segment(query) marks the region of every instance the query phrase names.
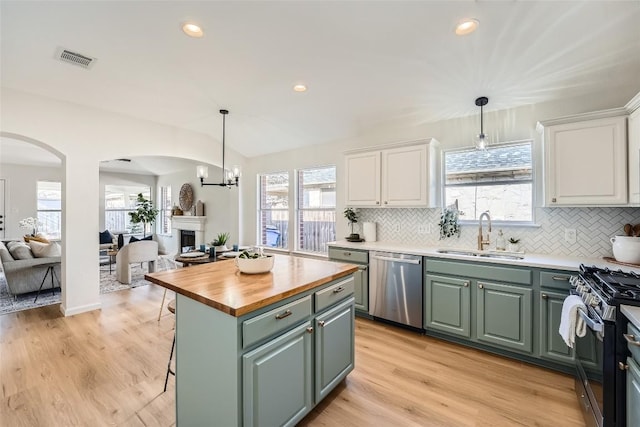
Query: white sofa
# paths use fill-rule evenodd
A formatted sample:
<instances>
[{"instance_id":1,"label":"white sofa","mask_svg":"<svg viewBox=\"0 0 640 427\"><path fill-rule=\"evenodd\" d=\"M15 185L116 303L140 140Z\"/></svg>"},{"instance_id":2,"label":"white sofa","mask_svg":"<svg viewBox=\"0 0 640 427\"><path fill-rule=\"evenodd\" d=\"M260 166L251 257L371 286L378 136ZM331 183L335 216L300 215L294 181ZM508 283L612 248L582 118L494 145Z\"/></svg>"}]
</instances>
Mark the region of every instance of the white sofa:
<instances>
[{"instance_id":1,"label":"white sofa","mask_svg":"<svg viewBox=\"0 0 640 427\"><path fill-rule=\"evenodd\" d=\"M127 284L131 284L131 273L130 264L148 262L148 272L155 272L155 263L158 257L158 242L150 240L142 240L127 244L119 250L116 256L116 278L120 283Z\"/></svg>"}]
</instances>

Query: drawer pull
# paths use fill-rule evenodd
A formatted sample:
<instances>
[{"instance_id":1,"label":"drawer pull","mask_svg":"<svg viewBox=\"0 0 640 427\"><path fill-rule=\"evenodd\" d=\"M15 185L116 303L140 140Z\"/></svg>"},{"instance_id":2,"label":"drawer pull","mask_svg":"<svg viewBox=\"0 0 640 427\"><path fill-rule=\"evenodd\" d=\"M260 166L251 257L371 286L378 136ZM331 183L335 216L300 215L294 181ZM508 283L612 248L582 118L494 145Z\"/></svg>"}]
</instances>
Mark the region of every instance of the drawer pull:
<instances>
[{"instance_id":1,"label":"drawer pull","mask_svg":"<svg viewBox=\"0 0 640 427\"><path fill-rule=\"evenodd\" d=\"M552 280L557 281L569 281L569 277L567 276L552 276Z\"/></svg>"},{"instance_id":2,"label":"drawer pull","mask_svg":"<svg viewBox=\"0 0 640 427\"><path fill-rule=\"evenodd\" d=\"M347 256L351 256L352 255L351 252L343 252L343 255Z\"/></svg>"},{"instance_id":3,"label":"drawer pull","mask_svg":"<svg viewBox=\"0 0 640 427\"><path fill-rule=\"evenodd\" d=\"M285 318L291 315L293 315L292 314L291 310L287 310L282 313L277 314L275 317L278 320L284 319Z\"/></svg>"},{"instance_id":4,"label":"drawer pull","mask_svg":"<svg viewBox=\"0 0 640 427\"><path fill-rule=\"evenodd\" d=\"M335 294L337 294L343 291L344 291L344 287L341 286L336 288L333 290L334 295Z\"/></svg>"},{"instance_id":5,"label":"drawer pull","mask_svg":"<svg viewBox=\"0 0 640 427\"><path fill-rule=\"evenodd\" d=\"M320 327L324 327L325 325L325 321L321 320L319 322L318 320L318 324Z\"/></svg>"},{"instance_id":6,"label":"drawer pull","mask_svg":"<svg viewBox=\"0 0 640 427\"><path fill-rule=\"evenodd\" d=\"M637 346L640 346L640 341L638 341L636 340L634 335L630 334L623 334L624 337L629 344Z\"/></svg>"}]
</instances>

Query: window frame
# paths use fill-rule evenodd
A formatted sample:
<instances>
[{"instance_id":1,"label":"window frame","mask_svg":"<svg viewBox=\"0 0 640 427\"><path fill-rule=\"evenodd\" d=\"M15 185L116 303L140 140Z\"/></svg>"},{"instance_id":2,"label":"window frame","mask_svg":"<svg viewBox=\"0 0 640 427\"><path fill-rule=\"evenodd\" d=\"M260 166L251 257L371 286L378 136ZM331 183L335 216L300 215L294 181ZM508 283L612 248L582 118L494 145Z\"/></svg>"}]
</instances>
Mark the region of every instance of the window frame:
<instances>
[{"instance_id":1,"label":"window frame","mask_svg":"<svg viewBox=\"0 0 640 427\"><path fill-rule=\"evenodd\" d=\"M533 227L537 226L535 220L536 208L536 185L537 181L536 170L536 162L534 146L534 139L524 139L493 144L489 145L488 150L523 144L528 143L530 148L531 166L531 178L527 180L502 180L474 183L476 184L446 184L446 154L467 151L472 151L473 148L468 147L443 150L441 160L441 195L442 207L447 206L446 193L447 188L495 186L499 184L503 186L521 184L531 184L531 197L530 201L531 211L531 220L517 220L492 219L492 223L496 226L507 227L511 226L518 227ZM460 218L459 223L463 225L475 225L479 224L479 219L464 219Z\"/></svg>"},{"instance_id":2,"label":"window frame","mask_svg":"<svg viewBox=\"0 0 640 427\"><path fill-rule=\"evenodd\" d=\"M142 192L145 197L151 200L152 186L142 183L137 185L119 184L105 184L104 189L104 213L105 229L107 229L113 233L122 233L128 235L142 235L144 230L134 231L131 228L119 230L112 229L108 224L107 216L108 212L124 212L124 224L130 224L130 220L128 214L130 212L134 212L136 209L135 205L133 206L121 208L111 209L107 207L107 187L134 188L145 188L145 191L127 192L125 194L125 201L128 200L126 196L130 196L132 194L136 197L138 193Z\"/></svg>"},{"instance_id":3,"label":"window frame","mask_svg":"<svg viewBox=\"0 0 640 427\"><path fill-rule=\"evenodd\" d=\"M257 207L256 240L257 244L271 250L287 252L291 252L290 232L291 222L291 179L291 175L289 171L278 171L257 174L256 185L257 183ZM287 175L287 208L267 208L263 207L263 187L262 182L263 178L272 175ZM267 237L263 238L262 232L263 212L280 212L286 214L286 235L284 238L280 228L279 231L280 235L279 238L281 246L269 246L266 242Z\"/></svg>"},{"instance_id":4,"label":"window frame","mask_svg":"<svg viewBox=\"0 0 640 427\"><path fill-rule=\"evenodd\" d=\"M335 240L337 220L337 216L336 212L337 206L337 166L332 164L328 165L302 168L294 170L295 180L295 203L294 207L295 225L295 246L294 250L301 253L322 256L328 255L328 249L327 242ZM329 169L333 167L334 179L333 183L335 196L334 206L330 207L304 207L303 199L304 195L304 188L301 187L301 175L306 171L324 169ZM324 245L327 248L323 251L313 251L302 248L302 230L301 217L306 212L333 212L333 224L334 238L327 241Z\"/></svg>"},{"instance_id":5,"label":"window frame","mask_svg":"<svg viewBox=\"0 0 640 427\"><path fill-rule=\"evenodd\" d=\"M59 227L56 231L58 233L51 234L49 230L43 227L38 226L38 231L44 233L53 239L62 239L62 182L55 180L37 180L36 183L36 217L39 223L43 225L43 221L40 220L40 213L58 213L58 221ZM59 185L60 199L60 209L41 209L38 203L40 199L39 194L41 190L39 185L42 183L51 184L51 183ZM52 199L45 199L48 200L54 200Z\"/></svg>"},{"instance_id":6,"label":"window frame","mask_svg":"<svg viewBox=\"0 0 640 427\"><path fill-rule=\"evenodd\" d=\"M164 236L172 237L172 221L171 217L172 207L172 186L170 185L159 186L157 190L159 204L158 202L159 215L156 224L156 234ZM167 222L167 230L162 229L165 221Z\"/></svg>"}]
</instances>

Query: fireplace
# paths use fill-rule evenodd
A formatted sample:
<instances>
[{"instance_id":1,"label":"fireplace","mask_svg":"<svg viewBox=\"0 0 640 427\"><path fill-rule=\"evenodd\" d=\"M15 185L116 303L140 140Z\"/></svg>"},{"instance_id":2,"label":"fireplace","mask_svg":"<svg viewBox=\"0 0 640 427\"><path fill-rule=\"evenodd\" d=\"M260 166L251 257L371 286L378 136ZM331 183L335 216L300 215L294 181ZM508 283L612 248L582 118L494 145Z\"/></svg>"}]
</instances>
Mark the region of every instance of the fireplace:
<instances>
[{"instance_id":1,"label":"fireplace","mask_svg":"<svg viewBox=\"0 0 640 427\"><path fill-rule=\"evenodd\" d=\"M195 230L180 230L180 246L181 252L185 252L185 251L196 247Z\"/></svg>"},{"instance_id":2,"label":"fireplace","mask_svg":"<svg viewBox=\"0 0 640 427\"><path fill-rule=\"evenodd\" d=\"M184 216L173 216L171 221L172 225L172 246L176 251L181 253L183 247L193 247L198 248L200 245L205 244L205 228L206 216L194 216L186 215Z\"/></svg>"}]
</instances>

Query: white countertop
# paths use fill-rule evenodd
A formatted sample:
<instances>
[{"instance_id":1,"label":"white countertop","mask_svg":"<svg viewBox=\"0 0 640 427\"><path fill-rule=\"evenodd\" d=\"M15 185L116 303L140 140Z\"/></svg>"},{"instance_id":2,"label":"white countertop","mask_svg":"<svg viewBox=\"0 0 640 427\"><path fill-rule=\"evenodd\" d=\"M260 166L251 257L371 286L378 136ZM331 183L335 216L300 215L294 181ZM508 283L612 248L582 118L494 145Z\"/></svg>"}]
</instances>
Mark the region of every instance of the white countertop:
<instances>
[{"instance_id":1,"label":"white countertop","mask_svg":"<svg viewBox=\"0 0 640 427\"><path fill-rule=\"evenodd\" d=\"M620 306L621 311L629 320L636 328L640 329L640 307L624 305Z\"/></svg>"},{"instance_id":2,"label":"white countertop","mask_svg":"<svg viewBox=\"0 0 640 427\"><path fill-rule=\"evenodd\" d=\"M438 258L471 261L482 263L517 265L528 267L574 271L578 271L581 264L614 270L632 271L640 274L640 266L636 268L608 262L600 258L594 258L547 254L527 253L516 253L524 259L516 260L463 255L438 253L437 249L460 250L468 250L464 248L457 248L444 246L419 246L395 242L359 242L337 241L329 243L329 247L335 247L375 251L383 251L410 254ZM469 251L478 252L477 250L469 249ZM506 254L512 254L508 252L500 252Z\"/></svg>"}]
</instances>

